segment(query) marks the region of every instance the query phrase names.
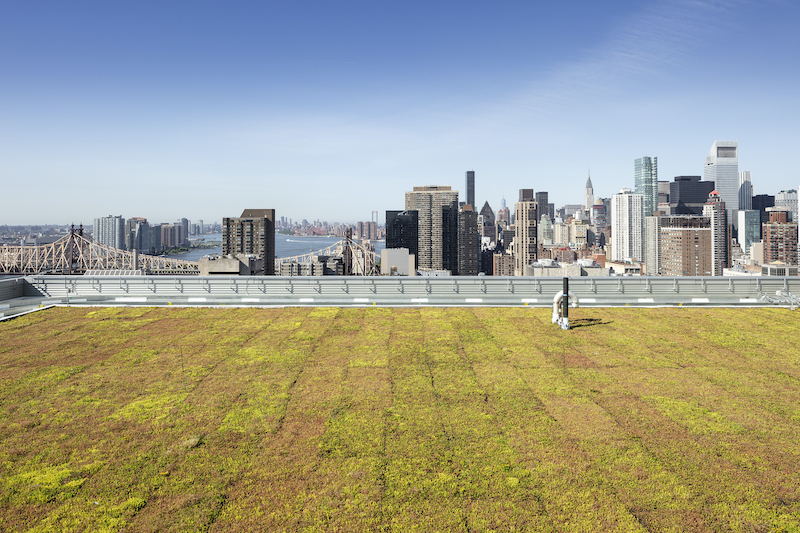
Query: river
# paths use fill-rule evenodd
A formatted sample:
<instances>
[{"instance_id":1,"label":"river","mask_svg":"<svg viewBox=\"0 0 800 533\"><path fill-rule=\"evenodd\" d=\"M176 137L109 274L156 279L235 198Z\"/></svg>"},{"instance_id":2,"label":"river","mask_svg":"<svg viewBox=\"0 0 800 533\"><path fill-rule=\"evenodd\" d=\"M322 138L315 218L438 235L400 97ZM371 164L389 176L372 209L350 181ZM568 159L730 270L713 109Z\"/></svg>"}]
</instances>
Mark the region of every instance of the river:
<instances>
[{"instance_id":1,"label":"river","mask_svg":"<svg viewBox=\"0 0 800 533\"><path fill-rule=\"evenodd\" d=\"M276 258L292 257L323 249L335 244L340 241L341 237L320 236L308 237L286 235L275 233L275 248ZM191 249L186 253L168 254L165 257L191 261L197 261L205 255L222 253L221 245L213 248L203 249ZM191 242L205 241L210 242L221 242L222 234L207 234L201 236L190 238ZM385 241L374 241L374 245L378 255L385 246Z\"/></svg>"}]
</instances>

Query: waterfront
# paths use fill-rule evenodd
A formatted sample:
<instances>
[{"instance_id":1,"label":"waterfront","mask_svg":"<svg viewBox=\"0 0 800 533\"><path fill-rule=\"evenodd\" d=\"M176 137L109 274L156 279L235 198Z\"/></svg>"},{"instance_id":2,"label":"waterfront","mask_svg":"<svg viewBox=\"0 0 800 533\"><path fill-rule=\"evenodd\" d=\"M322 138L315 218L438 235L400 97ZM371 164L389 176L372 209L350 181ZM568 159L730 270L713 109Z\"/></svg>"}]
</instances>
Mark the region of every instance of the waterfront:
<instances>
[{"instance_id":1,"label":"waterfront","mask_svg":"<svg viewBox=\"0 0 800 533\"><path fill-rule=\"evenodd\" d=\"M275 234L275 248L276 258L292 257L323 249L333 245L340 241L342 237L328 236L321 236L307 237L291 235ZM167 254L165 257L191 261L197 261L206 255L223 253L221 245L213 248L191 249L187 252L174 254ZM222 234L208 234L190 240L195 243L201 240L208 242L221 242ZM374 243L377 254L385 247L385 241L376 241Z\"/></svg>"}]
</instances>

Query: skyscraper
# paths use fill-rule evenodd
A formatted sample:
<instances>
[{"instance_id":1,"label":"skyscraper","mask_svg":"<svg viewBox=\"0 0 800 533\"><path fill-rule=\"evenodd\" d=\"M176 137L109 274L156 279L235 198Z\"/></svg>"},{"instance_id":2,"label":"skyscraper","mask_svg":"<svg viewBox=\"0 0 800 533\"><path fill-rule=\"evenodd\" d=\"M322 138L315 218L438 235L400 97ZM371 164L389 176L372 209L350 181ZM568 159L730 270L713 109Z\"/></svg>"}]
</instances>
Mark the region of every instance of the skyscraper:
<instances>
[{"instance_id":1,"label":"skyscraper","mask_svg":"<svg viewBox=\"0 0 800 533\"><path fill-rule=\"evenodd\" d=\"M751 171L743 171L739 173L739 210L752 210L752 202L753 192L751 178Z\"/></svg>"},{"instance_id":2,"label":"skyscraper","mask_svg":"<svg viewBox=\"0 0 800 533\"><path fill-rule=\"evenodd\" d=\"M798 210L798 193L796 189L781 190L776 196L774 207L785 207L789 208L788 222L800 222L795 218Z\"/></svg>"},{"instance_id":3,"label":"skyscraper","mask_svg":"<svg viewBox=\"0 0 800 533\"><path fill-rule=\"evenodd\" d=\"M522 276L526 273L524 268L537 260L537 205L533 198L533 191L529 189L521 189L520 194L521 200L515 204L515 232L513 250L515 266L514 270L515 276ZM523 191L530 191L529 196L527 193L523 194ZM522 198L530 198L530 200L522 200Z\"/></svg>"},{"instance_id":4,"label":"skyscraper","mask_svg":"<svg viewBox=\"0 0 800 533\"><path fill-rule=\"evenodd\" d=\"M245 209L239 218L223 218L222 249L223 254L251 254L264 257L264 275L274 275L275 251L275 209Z\"/></svg>"},{"instance_id":5,"label":"skyscraper","mask_svg":"<svg viewBox=\"0 0 800 533\"><path fill-rule=\"evenodd\" d=\"M419 253L418 268L422 270L443 270L443 225L442 218L444 206L448 206L453 202L458 203L458 191L452 191L450 186L414 186L413 190L405 193L405 209L418 211L418 249Z\"/></svg>"},{"instance_id":6,"label":"skyscraper","mask_svg":"<svg viewBox=\"0 0 800 533\"><path fill-rule=\"evenodd\" d=\"M611 200L612 252L612 261L622 262L629 258L640 262L643 258L643 195L634 193L629 188L622 188L619 194L613 195Z\"/></svg>"},{"instance_id":7,"label":"skyscraper","mask_svg":"<svg viewBox=\"0 0 800 533\"><path fill-rule=\"evenodd\" d=\"M714 187L728 212L739 210L739 184L738 161L738 141L715 141L710 150L705 160L704 175L705 180L714 182Z\"/></svg>"},{"instance_id":8,"label":"skyscraper","mask_svg":"<svg viewBox=\"0 0 800 533\"><path fill-rule=\"evenodd\" d=\"M93 238L95 242L122 250L125 250L125 219L120 216L116 216L109 215L108 217L94 218L93 233Z\"/></svg>"},{"instance_id":9,"label":"skyscraper","mask_svg":"<svg viewBox=\"0 0 800 533\"><path fill-rule=\"evenodd\" d=\"M547 215L550 219L552 223L554 216L554 204L549 203L548 192L546 191L540 191L535 193L535 200L537 204L537 208L540 219L542 215Z\"/></svg>"},{"instance_id":10,"label":"skyscraper","mask_svg":"<svg viewBox=\"0 0 800 533\"><path fill-rule=\"evenodd\" d=\"M658 174L657 157L651 157L645 156L634 160L635 193L643 195L643 217L652 216L658 207Z\"/></svg>"},{"instance_id":11,"label":"skyscraper","mask_svg":"<svg viewBox=\"0 0 800 533\"><path fill-rule=\"evenodd\" d=\"M712 274L712 261L711 250L712 242L710 221L708 217L691 215L661 216L660 231L660 274L667 276L708 276Z\"/></svg>"},{"instance_id":12,"label":"skyscraper","mask_svg":"<svg viewBox=\"0 0 800 533\"><path fill-rule=\"evenodd\" d=\"M125 233L126 243L126 249L130 251L136 250L142 253L151 253L150 238L150 229L147 219L139 217L133 217L127 220Z\"/></svg>"},{"instance_id":13,"label":"skyscraper","mask_svg":"<svg viewBox=\"0 0 800 533\"><path fill-rule=\"evenodd\" d=\"M413 254L415 258L415 268L417 268L418 260L418 211L386 211L386 238L385 242L386 248L405 248L409 250L409 254Z\"/></svg>"},{"instance_id":14,"label":"skyscraper","mask_svg":"<svg viewBox=\"0 0 800 533\"><path fill-rule=\"evenodd\" d=\"M760 213L761 226L765 223L769 222L769 215L766 208L775 207L775 196L763 194L761 195L754 195L752 199L752 209Z\"/></svg>"},{"instance_id":15,"label":"skyscraper","mask_svg":"<svg viewBox=\"0 0 800 533\"><path fill-rule=\"evenodd\" d=\"M584 194L584 199L583 208L586 210L590 210L594 203L593 185L589 174L586 182Z\"/></svg>"},{"instance_id":16,"label":"skyscraper","mask_svg":"<svg viewBox=\"0 0 800 533\"><path fill-rule=\"evenodd\" d=\"M497 227L494 213L487 200L480 211L480 214L483 220L480 237L488 237L492 243L497 241ZM466 211L466 204L465 209Z\"/></svg>"},{"instance_id":17,"label":"skyscraper","mask_svg":"<svg viewBox=\"0 0 800 533\"><path fill-rule=\"evenodd\" d=\"M753 210L744 210L740 209L738 212L738 241L744 254L749 254L752 243L759 241L761 229L760 212Z\"/></svg>"},{"instance_id":18,"label":"skyscraper","mask_svg":"<svg viewBox=\"0 0 800 533\"><path fill-rule=\"evenodd\" d=\"M538 242L544 246L553 245L554 243L554 232L552 222L546 213L542 213L540 216L540 220L538 230Z\"/></svg>"},{"instance_id":19,"label":"skyscraper","mask_svg":"<svg viewBox=\"0 0 800 533\"><path fill-rule=\"evenodd\" d=\"M457 274L461 276L477 276L480 270L480 237L478 233L478 224L477 219L478 215L470 205L465 205L458 216L458 257Z\"/></svg>"},{"instance_id":20,"label":"skyscraper","mask_svg":"<svg viewBox=\"0 0 800 533\"><path fill-rule=\"evenodd\" d=\"M730 252L728 241L727 222L727 210L720 194L715 190L710 193L707 204L703 207L703 216L710 218L712 246L711 254L712 258L712 276L723 276L723 268L728 268L730 264L729 256Z\"/></svg>"},{"instance_id":21,"label":"skyscraper","mask_svg":"<svg viewBox=\"0 0 800 533\"><path fill-rule=\"evenodd\" d=\"M459 228L459 206L457 201L451 201L450 203L443 205L441 209L442 217L441 248L442 246L442 264L441 269L448 271L453 275L459 275L458 269L459 267L458 238ZM467 207L466 203L463 207Z\"/></svg>"},{"instance_id":22,"label":"skyscraper","mask_svg":"<svg viewBox=\"0 0 800 533\"><path fill-rule=\"evenodd\" d=\"M714 190L714 183L709 181L701 181L701 176L676 176L670 184L669 203L670 201L670 214L675 215L700 215L711 191Z\"/></svg>"},{"instance_id":23,"label":"skyscraper","mask_svg":"<svg viewBox=\"0 0 800 533\"><path fill-rule=\"evenodd\" d=\"M180 224L183 229L180 233L180 239L179 246L188 246L189 242L190 226L190 222L187 218L182 218L175 224Z\"/></svg>"},{"instance_id":24,"label":"skyscraper","mask_svg":"<svg viewBox=\"0 0 800 533\"><path fill-rule=\"evenodd\" d=\"M645 273L647 276L660 274L661 255L661 228L662 216L644 216L645 223L644 234L644 241L646 244L644 248Z\"/></svg>"},{"instance_id":25,"label":"skyscraper","mask_svg":"<svg viewBox=\"0 0 800 533\"><path fill-rule=\"evenodd\" d=\"M467 171L465 177L465 188L466 194L465 203L472 206L476 210L475 197L475 171Z\"/></svg>"},{"instance_id":26,"label":"skyscraper","mask_svg":"<svg viewBox=\"0 0 800 533\"><path fill-rule=\"evenodd\" d=\"M764 255L763 260L764 264L779 261L792 265L798 265L798 224L789 222L785 211L771 212L769 223L763 224L763 231Z\"/></svg>"}]
</instances>

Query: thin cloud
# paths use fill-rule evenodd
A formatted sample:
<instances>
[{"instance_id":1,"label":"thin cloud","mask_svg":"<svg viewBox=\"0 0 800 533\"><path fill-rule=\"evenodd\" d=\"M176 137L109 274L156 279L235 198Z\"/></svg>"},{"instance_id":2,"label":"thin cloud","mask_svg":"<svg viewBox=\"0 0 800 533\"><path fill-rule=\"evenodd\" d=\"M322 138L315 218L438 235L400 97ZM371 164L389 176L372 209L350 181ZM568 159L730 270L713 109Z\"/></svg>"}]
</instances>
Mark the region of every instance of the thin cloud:
<instances>
[{"instance_id":1,"label":"thin cloud","mask_svg":"<svg viewBox=\"0 0 800 533\"><path fill-rule=\"evenodd\" d=\"M695 50L711 37L731 28L735 24L738 7L750 3L745 0L734 2L723 2L712 0L678 0L670 2L657 3L633 16L617 28L611 28L607 41L595 50L587 52L585 58L563 66L511 97L487 116L487 122L518 120L521 115L543 114L548 115L591 98L615 96L626 92L631 81L644 76L658 76L691 60ZM508 115L507 119L503 120L501 115Z\"/></svg>"}]
</instances>

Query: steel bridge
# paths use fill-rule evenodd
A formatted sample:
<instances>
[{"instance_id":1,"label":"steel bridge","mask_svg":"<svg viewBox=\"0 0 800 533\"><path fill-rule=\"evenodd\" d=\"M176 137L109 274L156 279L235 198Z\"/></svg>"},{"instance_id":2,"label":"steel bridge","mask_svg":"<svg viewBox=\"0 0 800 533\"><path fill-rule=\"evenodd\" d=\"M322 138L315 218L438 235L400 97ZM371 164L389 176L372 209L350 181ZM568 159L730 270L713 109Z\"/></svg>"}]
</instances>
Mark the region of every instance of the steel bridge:
<instances>
[{"instance_id":1,"label":"steel bridge","mask_svg":"<svg viewBox=\"0 0 800 533\"><path fill-rule=\"evenodd\" d=\"M136 251L130 252L94 242L83 235L82 227L76 230L73 226L69 234L51 244L35 246L0 246L0 274L17 274L21 275L50 274L74 275L96 270L106 270L129 271L143 270L153 274L172 274L197 275L199 271L197 262L140 254Z\"/></svg>"},{"instance_id":2,"label":"steel bridge","mask_svg":"<svg viewBox=\"0 0 800 533\"><path fill-rule=\"evenodd\" d=\"M373 249L352 240L352 230L349 230L345 238L323 249L295 256L275 259L275 272L279 275L281 263L292 262L312 262L315 257L326 256L339 256L343 258L345 275L359 275L366 276L379 275L377 264L377 255Z\"/></svg>"},{"instance_id":3,"label":"steel bridge","mask_svg":"<svg viewBox=\"0 0 800 533\"><path fill-rule=\"evenodd\" d=\"M34 275L39 274L55 274L72 275L83 274L89 271L132 271L143 270L151 274L196 275L200 272L198 262L140 254L135 251L126 251L94 242L83 235L83 228L73 229L68 234L51 244L34 246L0 246L0 274ZM275 271L280 272L280 263L292 261L309 262L320 256L340 256L344 259L346 275L378 275L375 250L356 242L349 235L340 241L326 248L300 255L275 259Z\"/></svg>"}]
</instances>

